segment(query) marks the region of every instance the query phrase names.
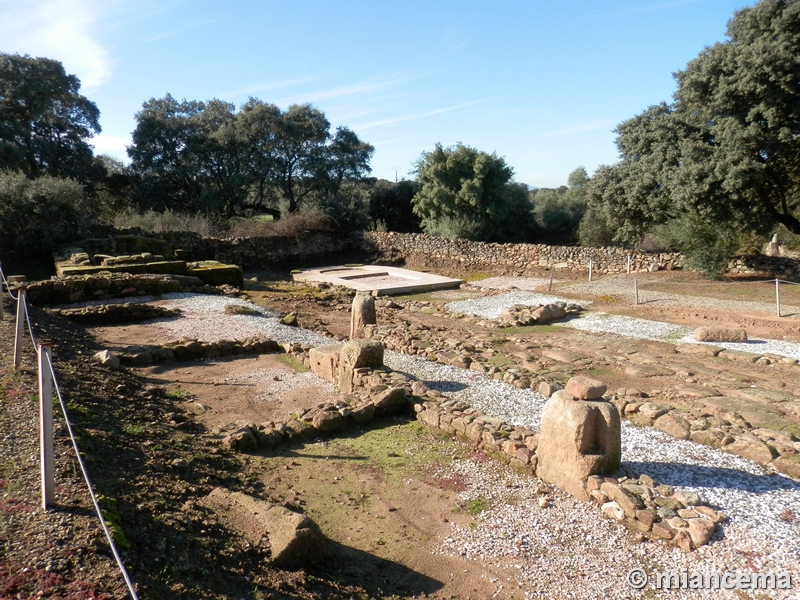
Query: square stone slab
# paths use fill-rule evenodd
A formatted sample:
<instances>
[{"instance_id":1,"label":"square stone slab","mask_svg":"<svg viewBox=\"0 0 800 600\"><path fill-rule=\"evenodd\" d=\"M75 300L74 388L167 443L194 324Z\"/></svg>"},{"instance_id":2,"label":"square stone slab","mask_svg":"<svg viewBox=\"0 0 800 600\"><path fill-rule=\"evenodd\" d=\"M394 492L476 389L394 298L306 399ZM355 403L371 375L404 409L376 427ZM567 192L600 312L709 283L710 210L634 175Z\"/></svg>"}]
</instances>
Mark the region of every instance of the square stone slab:
<instances>
[{"instance_id":1,"label":"square stone slab","mask_svg":"<svg viewBox=\"0 0 800 600\"><path fill-rule=\"evenodd\" d=\"M358 267L336 266L302 271L293 275L294 280L299 281L325 283L346 287L364 292L368 292L375 296L391 294L404 294L457 287L462 284L464 280L448 278L438 275L394 267L375 265L367 265Z\"/></svg>"}]
</instances>

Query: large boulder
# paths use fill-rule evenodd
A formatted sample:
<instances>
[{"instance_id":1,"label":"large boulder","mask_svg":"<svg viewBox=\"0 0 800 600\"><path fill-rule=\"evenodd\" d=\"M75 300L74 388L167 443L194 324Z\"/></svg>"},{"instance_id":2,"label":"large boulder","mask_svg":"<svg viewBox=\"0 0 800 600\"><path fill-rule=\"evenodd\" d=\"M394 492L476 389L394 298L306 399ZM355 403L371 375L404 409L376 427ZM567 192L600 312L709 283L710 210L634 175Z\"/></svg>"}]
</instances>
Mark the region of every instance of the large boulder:
<instances>
[{"instance_id":1,"label":"large boulder","mask_svg":"<svg viewBox=\"0 0 800 600\"><path fill-rule=\"evenodd\" d=\"M259 545L264 537L269 541L271 552L270 563L278 568L297 569L322 558L325 550L324 538L317 524L305 515L291 511L280 505L260 500L240 492L233 492L224 488L215 488L201 503L212 509L226 526L239 532L254 545Z\"/></svg>"},{"instance_id":2,"label":"large boulder","mask_svg":"<svg viewBox=\"0 0 800 600\"><path fill-rule=\"evenodd\" d=\"M365 325L373 325L377 323L376 316L375 300L373 296L361 293L357 293L353 300L351 314L351 320L350 339L356 339L364 337L364 333Z\"/></svg>"},{"instance_id":3,"label":"large boulder","mask_svg":"<svg viewBox=\"0 0 800 600\"><path fill-rule=\"evenodd\" d=\"M585 486L587 478L591 475L610 473L619 468L621 456L621 434L619 413L615 405L602 401L586 401L574 399L570 394L563 390L555 393L547 402L543 411L537 451L538 461L537 475L542 479L555 485L582 500L588 501L590 497Z\"/></svg>"},{"instance_id":4,"label":"large boulder","mask_svg":"<svg viewBox=\"0 0 800 600\"><path fill-rule=\"evenodd\" d=\"M586 376L579 375L569 379L565 387L565 391L575 398L583 400L596 400L602 397L607 390L607 386L600 381Z\"/></svg>"}]
</instances>

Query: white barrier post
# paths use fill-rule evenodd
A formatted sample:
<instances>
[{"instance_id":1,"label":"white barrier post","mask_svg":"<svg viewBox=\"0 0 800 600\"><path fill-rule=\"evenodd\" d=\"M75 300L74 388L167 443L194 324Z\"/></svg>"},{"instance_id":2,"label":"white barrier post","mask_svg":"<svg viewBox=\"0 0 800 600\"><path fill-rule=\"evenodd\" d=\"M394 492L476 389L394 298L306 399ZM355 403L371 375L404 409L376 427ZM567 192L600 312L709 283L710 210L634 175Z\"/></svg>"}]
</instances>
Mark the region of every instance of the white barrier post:
<instances>
[{"instance_id":1,"label":"white barrier post","mask_svg":"<svg viewBox=\"0 0 800 600\"><path fill-rule=\"evenodd\" d=\"M20 362L21 346L24 333L25 308L26 296L26 291L24 287L20 287L18 291L18 296L16 314L16 329L14 346L13 367L18 369Z\"/></svg>"},{"instance_id":2,"label":"white barrier post","mask_svg":"<svg viewBox=\"0 0 800 600\"><path fill-rule=\"evenodd\" d=\"M781 317L780 296L780 280L776 277L775 283L776 305L776 312L778 317Z\"/></svg>"},{"instance_id":3,"label":"white barrier post","mask_svg":"<svg viewBox=\"0 0 800 600\"><path fill-rule=\"evenodd\" d=\"M639 305L638 283L638 279L637 277L634 281L635 293L635 305Z\"/></svg>"},{"instance_id":4,"label":"white barrier post","mask_svg":"<svg viewBox=\"0 0 800 600\"><path fill-rule=\"evenodd\" d=\"M591 257L589 260L589 282L592 282L593 268L593 260Z\"/></svg>"},{"instance_id":5,"label":"white barrier post","mask_svg":"<svg viewBox=\"0 0 800 600\"><path fill-rule=\"evenodd\" d=\"M630 275L631 269L631 254L629 253L627 257L627 275Z\"/></svg>"},{"instance_id":6,"label":"white barrier post","mask_svg":"<svg viewBox=\"0 0 800 600\"><path fill-rule=\"evenodd\" d=\"M54 485L53 429L53 385L51 369L51 345L47 343L39 344L38 351L40 418L40 456L42 483L42 506L45 511L55 502Z\"/></svg>"},{"instance_id":7,"label":"white barrier post","mask_svg":"<svg viewBox=\"0 0 800 600\"><path fill-rule=\"evenodd\" d=\"M551 267L550 279L548 289L548 291L551 291L552 289L554 274L554 270L555 268L554 263Z\"/></svg>"}]
</instances>

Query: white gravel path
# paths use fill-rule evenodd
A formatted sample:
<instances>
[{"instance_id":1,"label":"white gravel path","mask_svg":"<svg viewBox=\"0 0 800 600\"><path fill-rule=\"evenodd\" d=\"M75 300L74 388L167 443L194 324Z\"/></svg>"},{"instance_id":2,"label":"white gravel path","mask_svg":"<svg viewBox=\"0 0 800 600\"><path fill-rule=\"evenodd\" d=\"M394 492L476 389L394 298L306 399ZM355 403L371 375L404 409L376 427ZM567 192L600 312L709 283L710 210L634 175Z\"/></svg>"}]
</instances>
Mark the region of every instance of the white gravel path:
<instances>
[{"instance_id":1,"label":"white gravel path","mask_svg":"<svg viewBox=\"0 0 800 600\"><path fill-rule=\"evenodd\" d=\"M222 296L214 296L184 293L163 295L165 299L172 300L165 307L182 309L182 316L170 319L160 319L153 322L161 331L166 339L197 339L201 341L211 341L223 339L241 339L261 335L279 342L294 342L315 346L331 342L330 340L305 329L283 325L271 311L244 300ZM225 306L230 304L244 306L259 310L263 316L243 315L230 315L225 313Z\"/></svg>"}]
</instances>

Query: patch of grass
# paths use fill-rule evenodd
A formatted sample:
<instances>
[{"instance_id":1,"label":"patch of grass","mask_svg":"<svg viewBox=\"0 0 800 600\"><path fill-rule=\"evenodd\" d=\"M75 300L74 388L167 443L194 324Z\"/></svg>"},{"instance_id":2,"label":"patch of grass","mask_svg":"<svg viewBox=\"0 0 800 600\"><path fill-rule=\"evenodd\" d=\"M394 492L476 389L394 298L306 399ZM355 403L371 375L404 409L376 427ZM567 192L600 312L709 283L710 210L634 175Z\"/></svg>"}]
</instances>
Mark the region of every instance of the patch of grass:
<instances>
[{"instance_id":1,"label":"patch of grass","mask_svg":"<svg viewBox=\"0 0 800 600\"><path fill-rule=\"evenodd\" d=\"M118 507L117 499L102 495L98 495L97 499L103 512L103 515L106 520L106 526L110 529L111 536L117 546L122 549L131 549L131 544L126 537L122 528L122 516Z\"/></svg>"},{"instance_id":2,"label":"patch of grass","mask_svg":"<svg viewBox=\"0 0 800 600\"><path fill-rule=\"evenodd\" d=\"M478 271L474 271L472 272L467 272L460 278L466 282L472 282L481 280L486 279L492 277L492 274L486 272Z\"/></svg>"},{"instance_id":3,"label":"patch of grass","mask_svg":"<svg viewBox=\"0 0 800 600\"><path fill-rule=\"evenodd\" d=\"M503 353L499 353L489 358L487 362L491 365L496 367L500 367L515 364L513 360Z\"/></svg>"},{"instance_id":4,"label":"patch of grass","mask_svg":"<svg viewBox=\"0 0 800 600\"><path fill-rule=\"evenodd\" d=\"M466 508L467 513L471 515L476 516L485 511L488 507L488 502L483 497L478 499L472 500L467 503Z\"/></svg>"},{"instance_id":5,"label":"patch of grass","mask_svg":"<svg viewBox=\"0 0 800 600\"><path fill-rule=\"evenodd\" d=\"M173 389L168 389L165 393L166 398L174 400L186 400L196 397L191 392L178 388Z\"/></svg>"},{"instance_id":6,"label":"patch of grass","mask_svg":"<svg viewBox=\"0 0 800 600\"><path fill-rule=\"evenodd\" d=\"M144 430L143 426L139 424L129 424L122 427L122 431L127 434L132 436L136 436L141 434Z\"/></svg>"},{"instance_id":7,"label":"patch of grass","mask_svg":"<svg viewBox=\"0 0 800 600\"><path fill-rule=\"evenodd\" d=\"M303 373L308 372L311 370L300 361L290 354L279 354L275 356L277 360L285 364L291 368L297 373Z\"/></svg>"}]
</instances>

